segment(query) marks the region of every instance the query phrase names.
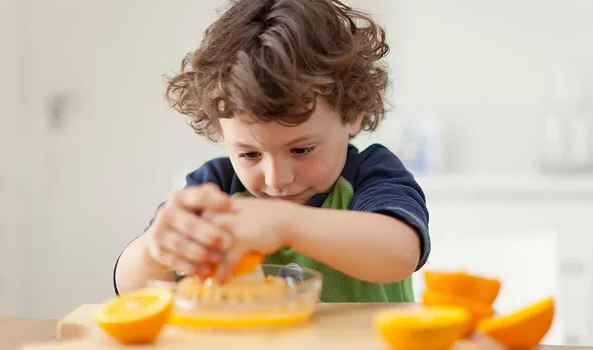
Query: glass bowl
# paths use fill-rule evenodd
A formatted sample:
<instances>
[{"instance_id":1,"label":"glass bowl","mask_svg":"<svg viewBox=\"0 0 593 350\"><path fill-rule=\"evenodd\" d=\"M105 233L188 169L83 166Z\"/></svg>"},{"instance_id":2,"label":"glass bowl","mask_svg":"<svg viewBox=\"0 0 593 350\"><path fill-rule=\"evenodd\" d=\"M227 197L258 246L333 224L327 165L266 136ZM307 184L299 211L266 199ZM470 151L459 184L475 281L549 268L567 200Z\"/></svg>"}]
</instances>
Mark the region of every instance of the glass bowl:
<instances>
[{"instance_id":1,"label":"glass bowl","mask_svg":"<svg viewBox=\"0 0 593 350\"><path fill-rule=\"evenodd\" d=\"M176 281L152 281L148 286L168 288L174 295L174 306L169 321L171 325L194 328L263 328L291 325L308 321L316 310L322 287L322 274L312 269L302 268L296 264L280 265L262 264L251 274L234 278L224 285L216 285L210 280L201 281L195 277L185 276Z\"/></svg>"}]
</instances>

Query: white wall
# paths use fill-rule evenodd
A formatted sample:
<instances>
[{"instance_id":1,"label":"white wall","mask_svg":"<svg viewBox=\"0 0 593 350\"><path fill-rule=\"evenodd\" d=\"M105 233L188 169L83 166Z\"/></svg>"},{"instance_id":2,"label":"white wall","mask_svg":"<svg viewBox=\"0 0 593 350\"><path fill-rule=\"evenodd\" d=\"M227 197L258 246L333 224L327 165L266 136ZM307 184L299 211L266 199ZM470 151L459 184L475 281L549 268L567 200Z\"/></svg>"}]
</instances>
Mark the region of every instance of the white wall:
<instances>
[{"instance_id":1,"label":"white wall","mask_svg":"<svg viewBox=\"0 0 593 350\"><path fill-rule=\"evenodd\" d=\"M14 68L17 61L17 37L14 32L17 25L14 15L14 0L0 0L0 46L2 50L0 57L0 104L0 314L10 314L18 312L14 301L18 296L18 289L12 281L16 281L18 274L18 267L14 266L19 238L17 226L18 222L15 218L14 198L18 197L18 192L11 185L17 176L16 167L16 159L13 146L16 140L14 131L18 106L17 102L19 95L15 88L15 83L18 79L18 71Z\"/></svg>"},{"instance_id":2,"label":"white wall","mask_svg":"<svg viewBox=\"0 0 593 350\"><path fill-rule=\"evenodd\" d=\"M387 28L392 50L390 58L394 81L396 115L413 118L427 117L440 120L447 134L445 142L445 170L454 172L493 173L531 172L537 169L537 149L542 118L545 89L549 87L550 74L572 70L577 75L590 79L593 71L593 47L590 43L593 36L593 2L580 0L504 0L500 1L472 0L400 0L396 1L350 1L376 13ZM396 145L394 129L384 128L379 134L383 140ZM593 109L588 109L589 113L593 119ZM593 98L592 89L589 100Z\"/></svg>"},{"instance_id":3,"label":"white wall","mask_svg":"<svg viewBox=\"0 0 593 350\"><path fill-rule=\"evenodd\" d=\"M198 45L201 31L215 18L213 2L185 1L174 6L138 1L89 3L72 0L49 2L41 0L24 0L18 2L19 78L23 88L19 93L22 100L17 120L21 145L15 149L23 172L14 186L18 188L20 205L16 215L23 244L19 253L21 272L20 313L24 315L58 317L80 304L98 302L113 295L112 270L117 256L127 243L142 232L157 207L190 169L194 169L213 156L223 154L220 149L195 136L183 116L173 112L163 100L163 75L177 71L184 55ZM63 94L70 96L65 106L63 122L59 127L52 127L50 101Z\"/></svg>"}]
</instances>

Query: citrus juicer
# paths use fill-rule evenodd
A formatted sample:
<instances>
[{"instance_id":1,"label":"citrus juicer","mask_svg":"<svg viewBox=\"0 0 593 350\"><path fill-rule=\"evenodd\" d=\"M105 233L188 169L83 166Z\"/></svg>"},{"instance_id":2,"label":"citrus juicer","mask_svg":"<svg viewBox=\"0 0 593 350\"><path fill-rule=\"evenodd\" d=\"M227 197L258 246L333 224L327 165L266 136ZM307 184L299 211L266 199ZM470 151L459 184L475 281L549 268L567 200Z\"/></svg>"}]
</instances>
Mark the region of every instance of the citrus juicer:
<instances>
[{"instance_id":1,"label":"citrus juicer","mask_svg":"<svg viewBox=\"0 0 593 350\"><path fill-rule=\"evenodd\" d=\"M175 281L151 281L150 286L164 287L172 291L174 296L174 306L169 321L172 325L195 329L239 328L273 327L290 325L308 320L315 311L322 287L322 274L314 270L303 268L296 264L282 265L258 264L249 269L244 266L227 281L223 284L216 283L213 274L203 280L196 276L177 275Z\"/></svg>"}]
</instances>

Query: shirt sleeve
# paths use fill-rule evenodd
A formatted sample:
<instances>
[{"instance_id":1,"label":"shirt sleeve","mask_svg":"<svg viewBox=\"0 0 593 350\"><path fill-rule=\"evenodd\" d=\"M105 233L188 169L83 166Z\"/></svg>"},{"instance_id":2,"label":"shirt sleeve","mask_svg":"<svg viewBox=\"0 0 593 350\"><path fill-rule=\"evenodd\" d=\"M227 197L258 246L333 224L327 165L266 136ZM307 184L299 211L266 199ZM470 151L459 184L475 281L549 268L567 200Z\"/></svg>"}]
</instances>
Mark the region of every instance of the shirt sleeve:
<instances>
[{"instance_id":1,"label":"shirt sleeve","mask_svg":"<svg viewBox=\"0 0 593 350\"><path fill-rule=\"evenodd\" d=\"M206 163L196 170L190 173L186 177L186 186L184 187L201 185L207 183L212 183L220 187L222 191L231 194L245 190L234 171L231 163L228 158L217 158ZM113 271L113 284L116 295L120 295L119 294L116 282L116 271L121 256L122 251L116 260ZM151 226L154 220L154 214L148 225L144 230L144 233ZM167 202L161 202L155 211L155 213ZM137 235L128 245L139 237Z\"/></svg>"},{"instance_id":2,"label":"shirt sleeve","mask_svg":"<svg viewBox=\"0 0 593 350\"><path fill-rule=\"evenodd\" d=\"M380 213L394 217L414 228L420 238L421 248L421 255L416 270L420 269L427 261L431 250L431 245L428 225L429 215L426 205L425 195L413 176L404 166L398 157L386 148L379 145L373 145L360 154L361 159L359 164L354 186L354 195L350 203L350 209L369 212Z\"/></svg>"}]
</instances>

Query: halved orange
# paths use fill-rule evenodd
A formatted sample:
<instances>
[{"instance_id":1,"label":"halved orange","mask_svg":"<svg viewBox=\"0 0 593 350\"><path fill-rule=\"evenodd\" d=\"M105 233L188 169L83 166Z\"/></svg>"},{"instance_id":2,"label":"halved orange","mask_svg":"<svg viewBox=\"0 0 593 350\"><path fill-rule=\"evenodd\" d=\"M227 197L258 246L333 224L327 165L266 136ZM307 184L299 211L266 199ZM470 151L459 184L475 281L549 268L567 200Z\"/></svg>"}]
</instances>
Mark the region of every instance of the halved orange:
<instances>
[{"instance_id":1,"label":"halved orange","mask_svg":"<svg viewBox=\"0 0 593 350\"><path fill-rule=\"evenodd\" d=\"M460 307L468 311L470 318L468 329L468 334L474 331L475 328L480 321L493 315L494 311L490 305L481 303L473 300L458 296L434 291L425 291L422 296L422 304L430 306L453 306Z\"/></svg>"},{"instance_id":2,"label":"halved orange","mask_svg":"<svg viewBox=\"0 0 593 350\"><path fill-rule=\"evenodd\" d=\"M110 336L123 343L131 344L140 343L147 343L155 340L168 320L173 306L173 295L169 290L157 288L147 288L130 292L108 300L101 304L99 308L93 313L93 318L98 325Z\"/></svg>"},{"instance_id":3,"label":"halved orange","mask_svg":"<svg viewBox=\"0 0 593 350\"><path fill-rule=\"evenodd\" d=\"M527 306L509 314L499 316L484 320L477 326L477 331L480 332L511 349L521 350L536 347L550 329L554 318L555 310L555 303L553 298L549 297Z\"/></svg>"},{"instance_id":4,"label":"halved orange","mask_svg":"<svg viewBox=\"0 0 593 350\"><path fill-rule=\"evenodd\" d=\"M257 267L264 262L265 256L261 253L253 251L244 255L240 261L236 266L233 272L232 276L239 276L244 274L248 274L254 272ZM207 278L214 278L216 275L216 265L211 270Z\"/></svg>"},{"instance_id":5,"label":"halved orange","mask_svg":"<svg viewBox=\"0 0 593 350\"><path fill-rule=\"evenodd\" d=\"M376 312L374 316L374 325L383 339L394 349L419 350L445 350L458 340L464 337L471 317L465 309L457 307L431 306L422 306L420 307L386 309Z\"/></svg>"},{"instance_id":6,"label":"halved orange","mask_svg":"<svg viewBox=\"0 0 593 350\"><path fill-rule=\"evenodd\" d=\"M258 252L253 251L253 252L248 253L243 256L240 262L235 268L233 272L233 276L239 276L245 274L249 274L253 272L260 264L262 264L266 256Z\"/></svg>"},{"instance_id":7,"label":"halved orange","mask_svg":"<svg viewBox=\"0 0 593 350\"><path fill-rule=\"evenodd\" d=\"M452 295L455 295L474 300L484 304L493 304L499 293L501 286L501 282L499 279L468 273L464 271L456 272L428 270L424 273L426 288L432 291L437 291Z\"/></svg>"}]
</instances>

